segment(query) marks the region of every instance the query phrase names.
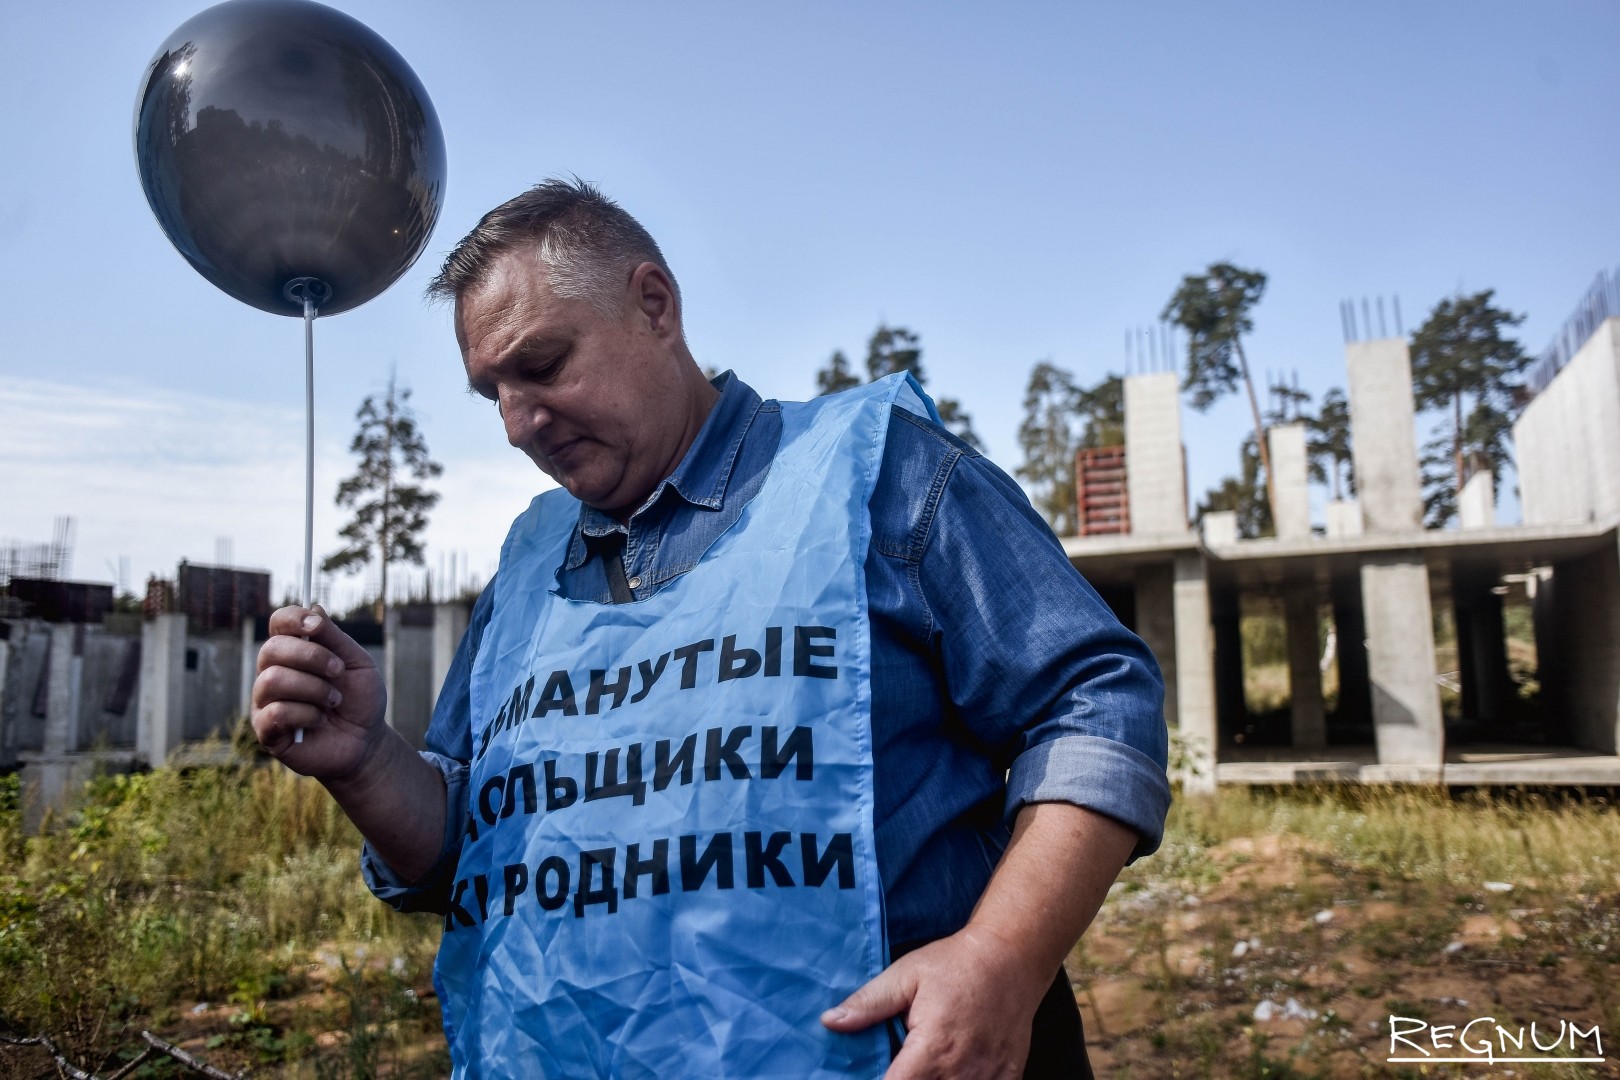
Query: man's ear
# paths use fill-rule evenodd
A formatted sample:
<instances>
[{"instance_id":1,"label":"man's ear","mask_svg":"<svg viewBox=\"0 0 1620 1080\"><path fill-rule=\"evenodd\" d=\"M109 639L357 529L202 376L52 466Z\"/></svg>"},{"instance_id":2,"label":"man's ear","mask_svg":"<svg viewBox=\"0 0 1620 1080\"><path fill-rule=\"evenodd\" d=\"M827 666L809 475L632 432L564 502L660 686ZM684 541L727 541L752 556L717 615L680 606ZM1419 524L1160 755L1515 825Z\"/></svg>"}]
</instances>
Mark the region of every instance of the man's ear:
<instances>
[{"instance_id":1,"label":"man's ear","mask_svg":"<svg viewBox=\"0 0 1620 1080\"><path fill-rule=\"evenodd\" d=\"M670 277L655 263L643 262L633 271L629 285L629 300L633 310L644 320L655 335L664 338L681 336L681 319L679 299Z\"/></svg>"}]
</instances>

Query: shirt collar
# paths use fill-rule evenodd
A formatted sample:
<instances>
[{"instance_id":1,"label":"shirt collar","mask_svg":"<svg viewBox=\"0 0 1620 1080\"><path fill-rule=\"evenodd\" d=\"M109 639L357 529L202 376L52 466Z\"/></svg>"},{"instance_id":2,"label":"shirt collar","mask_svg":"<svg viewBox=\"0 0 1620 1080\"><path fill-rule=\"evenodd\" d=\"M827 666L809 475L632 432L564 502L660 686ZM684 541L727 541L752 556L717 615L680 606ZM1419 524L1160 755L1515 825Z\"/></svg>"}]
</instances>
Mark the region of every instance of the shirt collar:
<instances>
[{"instance_id":1,"label":"shirt collar","mask_svg":"<svg viewBox=\"0 0 1620 1080\"><path fill-rule=\"evenodd\" d=\"M666 490L671 490L691 505L713 511L720 510L742 443L762 402L758 393L729 370L710 381L720 394L694 441L674 471L659 483L640 507L631 515L631 522L660 503ZM628 528L614 517L587 505L582 505L566 566L571 570L583 564L588 554L586 538L595 538L614 533L628 533Z\"/></svg>"}]
</instances>

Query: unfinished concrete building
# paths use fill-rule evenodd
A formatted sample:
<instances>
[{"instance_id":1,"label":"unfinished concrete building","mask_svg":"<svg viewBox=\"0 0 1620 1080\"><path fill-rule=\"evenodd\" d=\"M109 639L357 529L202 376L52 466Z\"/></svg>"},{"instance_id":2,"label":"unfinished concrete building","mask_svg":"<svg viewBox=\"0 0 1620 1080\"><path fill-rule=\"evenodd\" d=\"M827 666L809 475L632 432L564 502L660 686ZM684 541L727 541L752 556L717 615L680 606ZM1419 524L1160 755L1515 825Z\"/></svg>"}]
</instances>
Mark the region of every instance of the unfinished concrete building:
<instances>
[{"instance_id":1,"label":"unfinished concrete building","mask_svg":"<svg viewBox=\"0 0 1620 1080\"><path fill-rule=\"evenodd\" d=\"M1524 524L1497 525L1489 472L1474 474L1459 496L1460 528L1424 529L1410 362L1404 337L1353 341L1345 346L1357 499L1328 503L1321 526L1312 524L1305 426L1274 426L1268 433L1275 487L1274 536L1240 540L1232 513L1206 513L1197 532L1190 526L1176 375L1159 372L1125 379L1125 505L1114 516L1129 524L1119 531L1064 539L1070 559L1157 654L1167 682L1166 712L1187 753L1186 787L1314 781L1443 783L1448 784L1620 784L1620 327L1620 279L1603 276L1539 364L1531 383L1536 392L1513 427ZM1243 620L1257 615L1285 626L1287 704L1266 716L1246 699ZM1510 674L1505 610L1533 627L1535 692ZM1445 670L1437 663L1436 622L1447 629ZM1331 704L1323 690L1324 673L1337 676Z\"/></svg>"}]
</instances>

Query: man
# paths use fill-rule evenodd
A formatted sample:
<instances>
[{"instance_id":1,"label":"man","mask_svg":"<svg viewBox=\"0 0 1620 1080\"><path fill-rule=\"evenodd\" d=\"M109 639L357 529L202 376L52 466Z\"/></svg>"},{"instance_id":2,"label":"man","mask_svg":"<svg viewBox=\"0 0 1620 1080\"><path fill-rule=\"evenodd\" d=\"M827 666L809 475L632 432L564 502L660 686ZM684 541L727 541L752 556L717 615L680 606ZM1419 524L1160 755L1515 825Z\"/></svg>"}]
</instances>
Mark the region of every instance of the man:
<instances>
[{"instance_id":1,"label":"man","mask_svg":"<svg viewBox=\"0 0 1620 1080\"><path fill-rule=\"evenodd\" d=\"M1015 483L939 426L915 384L897 377L809 404L765 402L732 375L706 381L684 343L678 286L654 240L628 214L586 184L551 181L491 211L450 255L430 291L450 299L470 389L494 402L510 441L559 483L513 524L497 575L479 601L419 755L382 723L382 683L368 657L318 610L278 610L260 658L253 722L260 741L292 769L321 779L368 840L363 862L372 889L399 908L443 913L447 930L435 972L457 1075L1017 1077L1089 1075L1076 1007L1060 966L1124 863L1157 847L1168 802L1161 681L1152 657L1076 574Z\"/></svg>"}]
</instances>

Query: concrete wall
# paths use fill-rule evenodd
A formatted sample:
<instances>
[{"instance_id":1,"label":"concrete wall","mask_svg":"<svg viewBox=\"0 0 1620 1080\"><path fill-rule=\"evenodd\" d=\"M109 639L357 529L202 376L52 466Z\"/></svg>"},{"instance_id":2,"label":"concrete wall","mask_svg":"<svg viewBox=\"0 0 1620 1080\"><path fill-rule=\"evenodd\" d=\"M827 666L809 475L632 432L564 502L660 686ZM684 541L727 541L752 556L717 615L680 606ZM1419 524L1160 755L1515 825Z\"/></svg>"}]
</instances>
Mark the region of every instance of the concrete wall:
<instances>
[{"instance_id":1,"label":"concrete wall","mask_svg":"<svg viewBox=\"0 0 1620 1080\"><path fill-rule=\"evenodd\" d=\"M1522 513L1526 524L1585 522L1620 514L1620 318L1604 321L1552 382L1527 405L1513 429Z\"/></svg>"},{"instance_id":2,"label":"concrete wall","mask_svg":"<svg viewBox=\"0 0 1620 1080\"><path fill-rule=\"evenodd\" d=\"M19 752L42 750L46 715L43 683L50 642L49 625L42 622L30 620L6 623L9 629L4 695L0 699L0 766L15 766Z\"/></svg>"},{"instance_id":3,"label":"concrete wall","mask_svg":"<svg viewBox=\"0 0 1620 1080\"><path fill-rule=\"evenodd\" d=\"M1536 598L1536 635L1549 740L1573 742L1577 746L1605 753L1620 753L1620 638L1620 561L1620 552L1607 550L1555 564L1551 579L1539 586Z\"/></svg>"},{"instance_id":4,"label":"concrete wall","mask_svg":"<svg viewBox=\"0 0 1620 1080\"><path fill-rule=\"evenodd\" d=\"M413 625L405 612L392 607L387 613L385 627L386 646L383 667L388 695L386 717L388 724L398 731L415 747L422 748L438 687L432 685L434 635L432 625Z\"/></svg>"},{"instance_id":5,"label":"concrete wall","mask_svg":"<svg viewBox=\"0 0 1620 1080\"><path fill-rule=\"evenodd\" d=\"M1415 430L1410 359L1406 341L1402 337L1351 343L1346 348L1356 486L1366 532L1397 532L1418 529L1421 523L1422 503Z\"/></svg>"},{"instance_id":6,"label":"concrete wall","mask_svg":"<svg viewBox=\"0 0 1620 1080\"><path fill-rule=\"evenodd\" d=\"M1276 504L1273 509L1276 537L1283 539L1309 538L1312 534L1310 508L1306 429L1302 422L1273 426L1267 433L1268 438Z\"/></svg>"},{"instance_id":7,"label":"concrete wall","mask_svg":"<svg viewBox=\"0 0 1620 1080\"><path fill-rule=\"evenodd\" d=\"M1127 376L1123 388L1127 458L1127 484L1132 534L1185 534L1188 529L1186 486L1180 419L1179 381L1174 372Z\"/></svg>"}]
</instances>

